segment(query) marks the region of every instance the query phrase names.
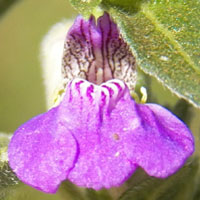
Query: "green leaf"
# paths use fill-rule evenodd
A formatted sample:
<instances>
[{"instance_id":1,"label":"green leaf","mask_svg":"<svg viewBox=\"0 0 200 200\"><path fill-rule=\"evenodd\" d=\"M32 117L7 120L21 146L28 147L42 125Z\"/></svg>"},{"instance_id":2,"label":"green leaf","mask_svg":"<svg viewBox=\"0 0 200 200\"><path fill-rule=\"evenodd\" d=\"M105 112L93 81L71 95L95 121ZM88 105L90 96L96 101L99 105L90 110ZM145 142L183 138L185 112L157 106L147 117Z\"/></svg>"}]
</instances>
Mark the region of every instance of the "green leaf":
<instances>
[{"instance_id":1,"label":"green leaf","mask_svg":"<svg viewBox=\"0 0 200 200\"><path fill-rule=\"evenodd\" d=\"M68 181L64 181L61 185L60 189L59 189L62 194L67 198L71 199L72 200L103 200L112 200L112 198L109 194L108 190L104 189L97 191L93 189L81 188Z\"/></svg>"},{"instance_id":2,"label":"green leaf","mask_svg":"<svg viewBox=\"0 0 200 200\"><path fill-rule=\"evenodd\" d=\"M196 1L182 0L178 1L156 0L137 0L133 1L129 0L103 0L101 6L111 14L118 26L124 38L130 46L137 59L138 66L147 73L155 77L160 81L174 93L181 97L182 97L194 105L200 108L200 97L199 93L200 89L200 27L199 19L200 13L200 1Z\"/></svg>"},{"instance_id":3,"label":"green leaf","mask_svg":"<svg viewBox=\"0 0 200 200\"><path fill-rule=\"evenodd\" d=\"M19 0L0 0L0 16L5 13L8 9L9 7L10 9L10 5L11 6Z\"/></svg>"},{"instance_id":4,"label":"green leaf","mask_svg":"<svg viewBox=\"0 0 200 200\"><path fill-rule=\"evenodd\" d=\"M68 181L64 181L61 185L60 190L64 197L65 196L67 200L69 198L71 200L87 200L84 196L83 192L78 187L72 183Z\"/></svg>"},{"instance_id":5,"label":"green leaf","mask_svg":"<svg viewBox=\"0 0 200 200\"><path fill-rule=\"evenodd\" d=\"M7 198L7 196L12 194L12 192L16 185L18 185L19 181L15 174L13 173L8 164L7 149L8 144L10 140L10 135L2 133L0 133L0 199L2 200Z\"/></svg>"},{"instance_id":6,"label":"green leaf","mask_svg":"<svg viewBox=\"0 0 200 200\"><path fill-rule=\"evenodd\" d=\"M138 11L139 11L142 0L122 0L124 1L120 0L102 0L102 6L106 8L107 9L112 8L116 8L114 9L119 10L125 12L129 14L134 13Z\"/></svg>"},{"instance_id":7,"label":"green leaf","mask_svg":"<svg viewBox=\"0 0 200 200\"><path fill-rule=\"evenodd\" d=\"M134 185L129 187L129 189L118 199L121 200L129 200L131 199L138 200L184 200L193 199L195 188L195 184L196 182L194 178L196 176L198 169L198 163L197 159L194 160L190 162L189 162L180 170L177 173L166 179L159 179L148 177L145 179ZM134 179L132 181L134 184Z\"/></svg>"},{"instance_id":8,"label":"green leaf","mask_svg":"<svg viewBox=\"0 0 200 200\"><path fill-rule=\"evenodd\" d=\"M101 199L106 200L112 200L112 197L111 197L106 189L103 189L99 191L97 191L93 189L87 189L86 191L86 195L88 200L95 200L93 199L98 200L103 200Z\"/></svg>"},{"instance_id":9,"label":"green leaf","mask_svg":"<svg viewBox=\"0 0 200 200\"><path fill-rule=\"evenodd\" d=\"M93 14L96 16L97 15L101 15L97 13L99 13L99 11L102 15L102 11L100 10L98 10L98 6L101 2L103 0L70 0L70 2L76 10L84 16L84 17L89 18L90 15Z\"/></svg>"}]
</instances>

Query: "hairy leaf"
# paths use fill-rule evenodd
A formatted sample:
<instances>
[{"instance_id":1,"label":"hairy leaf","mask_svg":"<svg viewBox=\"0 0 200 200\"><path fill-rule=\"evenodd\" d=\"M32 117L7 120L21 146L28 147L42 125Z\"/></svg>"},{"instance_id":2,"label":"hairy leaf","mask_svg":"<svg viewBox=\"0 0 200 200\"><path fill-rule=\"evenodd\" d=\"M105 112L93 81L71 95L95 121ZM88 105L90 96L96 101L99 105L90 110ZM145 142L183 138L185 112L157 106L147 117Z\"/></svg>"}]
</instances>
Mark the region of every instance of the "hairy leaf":
<instances>
[{"instance_id":1,"label":"hairy leaf","mask_svg":"<svg viewBox=\"0 0 200 200\"><path fill-rule=\"evenodd\" d=\"M198 163L197 159L194 160L190 162L189 162L180 170L177 173L166 179L159 179L148 177L145 179L136 184L132 186L130 183L130 188L126 191L124 193L119 199L120 200L128 200L132 199L137 200L161 200L159 199L166 200L184 200L193 199L193 197L195 189L194 185L195 183L194 178L197 173L198 167ZM134 180L132 180L133 182L134 184Z\"/></svg>"},{"instance_id":2,"label":"hairy leaf","mask_svg":"<svg viewBox=\"0 0 200 200\"><path fill-rule=\"evenodd\" d=\"M78 12L82 14L84 16L88 18L92 13L95 14L97 10L96 11L97 6L101 3L101 0L70 0L70 2Z\"/></svg>"},{"instance_id":3,"label":"hairy leaf","mask_svg":"<svg viewBox=\"0 0 200 200\"><path fill-rule=\"evenodd\" d=\"M0 133L0 198L1 200L6 199L8 195L12 195L12 192L15 186L18 185L19 181L17 177L15 175L10 168L8 164L7 149L8 144L10 139L10 137L8 134Z\"/></svg>"},{"instance_id":4,"label":"hairy leaf","mask_svg":"<svg viewBox=\"0 0 200 200\"><path fill-rule=\"evenodd\" d=\"M139 67L147 73L155 77L179 96L184 98L195 106L200 106L200 97L199 93L200 89L200 26L199 20L200 10L200 1L194 1L184 0L176 1L156 0L142 1L138 0L132 1L126 0L122 1L118 0L104 0L102 3L103 7L110 13L118 25L124 38L128 43L136 56Z\"/></svg>"}]
</instances>

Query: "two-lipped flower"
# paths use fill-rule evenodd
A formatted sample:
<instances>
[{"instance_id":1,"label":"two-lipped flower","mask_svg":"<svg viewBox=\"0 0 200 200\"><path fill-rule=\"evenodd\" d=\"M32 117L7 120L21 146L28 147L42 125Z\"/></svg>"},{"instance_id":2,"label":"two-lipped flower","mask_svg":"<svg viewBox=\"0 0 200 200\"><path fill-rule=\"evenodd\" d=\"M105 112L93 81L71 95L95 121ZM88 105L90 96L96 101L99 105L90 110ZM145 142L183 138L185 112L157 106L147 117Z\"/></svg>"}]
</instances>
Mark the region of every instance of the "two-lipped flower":
<instances>
[{"instance_id":1,"label":"two-lipped flower","mask_svg":"<svg viewBox=\"0 0 200 200\"><path fill-rule=\"evenodd\" d=\"M106 12L96 23L93 16L87 21L79 16L69 31L65 41L62 72L64 79L68 80L65 86L65 93L61 103L48 111L33 118L19 127L15 132L10 142L8 151L9 159L9 164L20 180L27 184L45 192L54 193L62 181L67 179L79 186L96 189L107 188L120 185L128 179L138 167L142 168L151 176L164 178L176 172L194 151L194 144L193 137L186 125L169 111L159 105L150 103L138 105L130 95L130 90L134 89L136 77L135 59L131 53L128 46L120 35L117 27Z\"/></svg>"}]
</instances>

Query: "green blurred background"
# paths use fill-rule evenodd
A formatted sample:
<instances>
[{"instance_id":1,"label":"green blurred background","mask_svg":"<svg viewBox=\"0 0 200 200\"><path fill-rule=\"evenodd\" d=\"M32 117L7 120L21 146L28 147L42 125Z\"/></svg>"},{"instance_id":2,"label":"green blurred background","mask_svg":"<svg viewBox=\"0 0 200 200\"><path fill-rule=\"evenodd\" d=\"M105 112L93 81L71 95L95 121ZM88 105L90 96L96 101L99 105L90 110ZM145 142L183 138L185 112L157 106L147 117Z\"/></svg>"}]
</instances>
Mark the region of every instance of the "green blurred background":
<instances>
[{"instance_id":1,"label":"green blurred background","mask_svg":"<svg viewBox=\"0 0 200 200\"><path fill-rule=\"evenodd\" d=\"M0 0L0 74L0 132L12 133L18 126L34 116L46 110L44 89L41 66L39 56L41 42L43 37L47 33L51 26L65 18L74 18L77 14L67 0L19 0L14 2L9 8L5 10L5 2L9 3L15 0ZM185 102L179 99L164 88L154 79L152 79L143 74L138 82L140 82L148 87L149 101L159 103L167 107L172 110L188 124L196 137L196 141L199 142L199 133L200 127L199 123L200 115L199 111ZM69 200L71 199L64 190L60 189L59 190L56 195L49 195L38 191L22 184L21 184L9 192L10 194L4 199L15 200ZM76 196L76 192L72 191L74 198L72 199L80 199L80 197ZM199 145L196 145L196 152L199 152ZM113 197L115 193L117 191L111 191ZM98 199L105 199L103 197Z\"/></svg>"},{"instance_id":2,"label":"green blurred background","mask_svg":"<svg viewBox=\"0 0 200 200\"><path fill-rule=\"evenodd\" d=\"M0 132L12 133L18 126L39 113L44 112L46 108L45 104L44 89L40 65L39 53L41 40L48 31L52 25L60 21L65 18L71 18L77 16L74 10L69 4L68 0L20 0L16 1L4 0L0 0L0 62ZM11 192L10 197L5 197L14 200L18 199L23 200L38 200L69 199L66 195L63 199L61 194L53 195L44 194L24 185L21 185Z\"/></svg>"},{"instance_id":3,"label":"green blurred background","mask_svg":"<svg viewBox=\"0 0 200 200\"><path fill-rule=\"evenodd\" d=\"M53 24L60 21L64 18L70 18L76 15L75 13L67 0L19 0L12 4L6 12L4 12L0 20L0 131L7 132L12 132L21 124L32 117L40 113L45 111L44 90L41 73L39 54L41 40Z\"/></svg>"}]
</instances>

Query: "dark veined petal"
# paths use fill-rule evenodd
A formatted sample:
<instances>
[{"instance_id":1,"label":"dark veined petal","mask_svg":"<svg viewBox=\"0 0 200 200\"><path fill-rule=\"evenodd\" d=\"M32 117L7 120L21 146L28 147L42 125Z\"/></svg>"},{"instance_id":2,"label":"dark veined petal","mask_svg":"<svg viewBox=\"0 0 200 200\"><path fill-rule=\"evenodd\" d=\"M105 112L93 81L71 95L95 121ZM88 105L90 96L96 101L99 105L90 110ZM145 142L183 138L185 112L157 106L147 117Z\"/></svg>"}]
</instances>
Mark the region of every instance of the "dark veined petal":
<instances>
[{"instance_id":1,"label":"dark veined petal","mask_svg":"<svg viewBox=\"0 0 200 200\"><path fill-rule=\"evenodd\" d=\"M186 125L179 119L169 111L161 106L154 104L145 104L137 105L137 113L140 118L141 124L133 133L131 137L129 137L130 141L127 147L127 154L130 159L144 169L149 175L161 178L164 178L176 172L184 163L189 156L193 153L194 149L194 140L192 135Z\"/></svg>"},{"instance_id":2,"label":"dark veined petal","mask_svg":"<svg viewBox=\"0 0 200 200\"><path fill-rule=\"evenodd\" d=\"M105 12L104 15L97 19L97 25L93 16L87 21L80 16L79 15L73 25L69 31L65 42L63 60L63 75L67 82L75 78L82 78L98 85L111 79L119 79L124 81L129 87L129 89L133 89L135 85L136 81L136 68L135 59L130 50L128 45L124 41L120 35L116 24L111 20L110 16Z\"/></svg>"},{"instance_id":3,"label":"dark veined petal","mask_svg":"<svg viewBox=\"0 0 200 200\"><path fill-rule=\"evenodd\" d=\"M77 150L76 142L71 133L68 131L66 126L60 121L61 116L57 116L57 108L54 108L49 111L34 118L27 122L17 129L12 138L8 148L9 164L20 180L29 185L45 192L50 193L55 193L61 181L65 180L69 171L73 166L76 158Z\"/></svg>"}]
</instances>

